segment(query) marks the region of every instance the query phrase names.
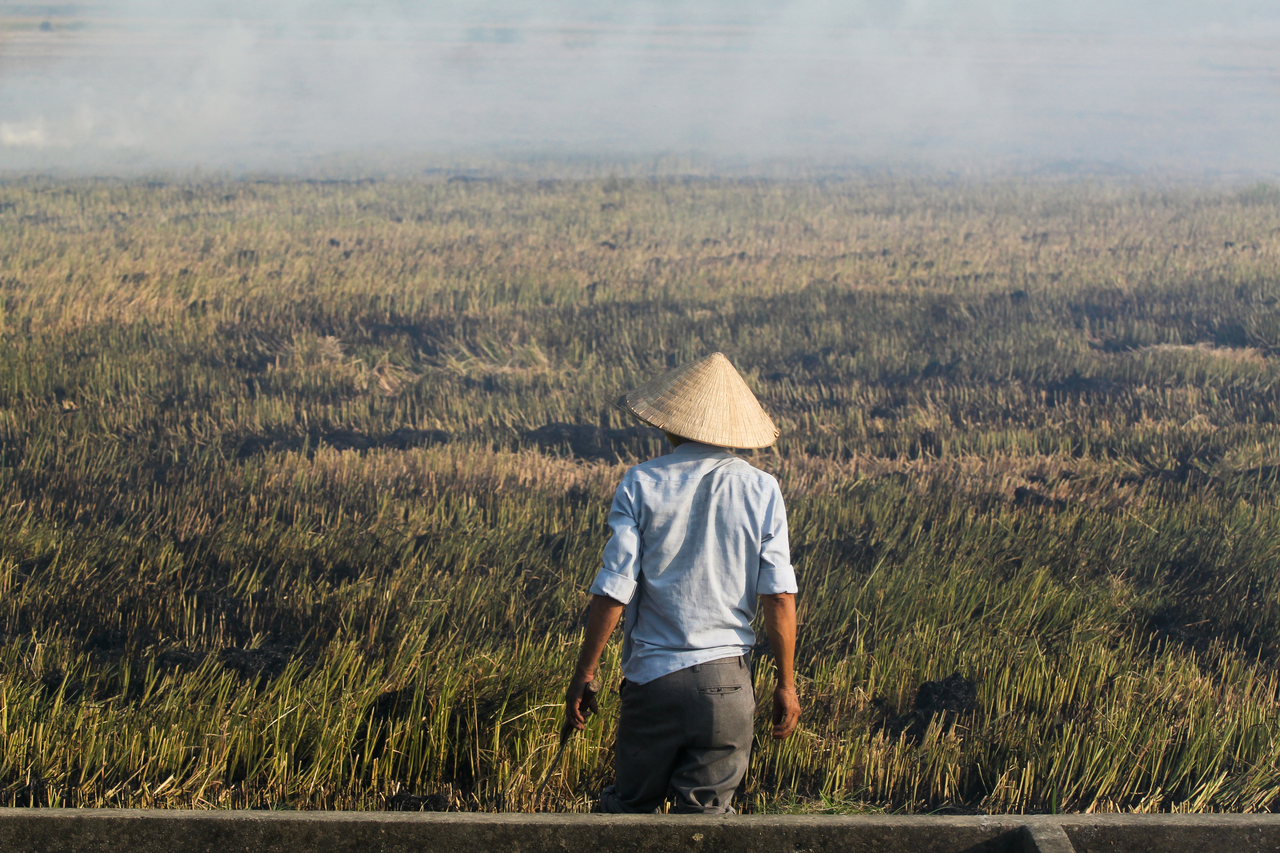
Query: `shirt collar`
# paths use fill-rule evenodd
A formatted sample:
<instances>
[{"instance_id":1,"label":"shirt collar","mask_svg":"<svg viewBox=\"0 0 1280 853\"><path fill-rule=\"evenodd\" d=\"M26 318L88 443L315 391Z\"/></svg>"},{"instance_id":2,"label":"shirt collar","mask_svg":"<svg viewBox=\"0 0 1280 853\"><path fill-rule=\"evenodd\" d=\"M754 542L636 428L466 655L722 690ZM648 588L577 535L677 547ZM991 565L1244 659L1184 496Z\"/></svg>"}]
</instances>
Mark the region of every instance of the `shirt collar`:
<instances>
[{"instance_id":1,"label":"shirt collar","mask_svg":"<svg viewBox=\"0 0 1280 853\"><path fill-rule=\"evenodd\" d=\"M687 440L674 448L671 455L695 455L714 454L718 453L730 455L727 449L720 447L689 440Z\"/></svg>"}]
</instances>

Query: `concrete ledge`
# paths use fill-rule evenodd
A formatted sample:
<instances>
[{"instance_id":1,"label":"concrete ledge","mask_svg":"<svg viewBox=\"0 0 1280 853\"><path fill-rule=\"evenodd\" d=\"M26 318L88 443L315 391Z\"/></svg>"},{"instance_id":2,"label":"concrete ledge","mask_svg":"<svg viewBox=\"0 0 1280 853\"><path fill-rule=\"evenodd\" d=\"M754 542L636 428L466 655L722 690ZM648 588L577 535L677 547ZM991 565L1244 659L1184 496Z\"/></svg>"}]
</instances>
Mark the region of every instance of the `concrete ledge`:
<instances>
[{"instance_id":1,"label":"concrete ledge","mask_svg":"<svg viewBox=\"0 0 1280 853\"><path fill-rule=\"evenodd\" d=\"M736 851L742 853L865 853L908 851L931 853L1207 853L1217 850L1245 853L1280 850L1280 815L1104 815L937 817L921 816L740 816L723 817L481 814L50 809L0 809L0 851L7 853L239 853L445 853L561 853L574 850L627 853Z\"/></svg>"}]
</instances>

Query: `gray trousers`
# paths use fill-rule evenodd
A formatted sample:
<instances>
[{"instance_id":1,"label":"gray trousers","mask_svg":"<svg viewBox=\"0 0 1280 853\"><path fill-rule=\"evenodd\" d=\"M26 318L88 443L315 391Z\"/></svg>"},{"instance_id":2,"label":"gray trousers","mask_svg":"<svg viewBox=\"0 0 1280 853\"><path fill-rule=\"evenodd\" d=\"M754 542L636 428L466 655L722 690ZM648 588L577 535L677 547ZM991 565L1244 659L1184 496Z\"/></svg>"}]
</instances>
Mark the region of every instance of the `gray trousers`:
<instances>
[{"instance_id":1,"label":"gray trousers","mask_svg":"<svg viewBox=\"0 0 1280 853\"><path fill-rule=\"evenodd\" d=\"M755 703L749 667L740 656L690 667L641 685L623 681L620 715L615 746L615 783L600 793L600 810L612 813L638 813L659 811L670 790L675 792L675 810L682 813L730 814L732 798L747 769L752 741Z\"/></svg>"}]
</instances>

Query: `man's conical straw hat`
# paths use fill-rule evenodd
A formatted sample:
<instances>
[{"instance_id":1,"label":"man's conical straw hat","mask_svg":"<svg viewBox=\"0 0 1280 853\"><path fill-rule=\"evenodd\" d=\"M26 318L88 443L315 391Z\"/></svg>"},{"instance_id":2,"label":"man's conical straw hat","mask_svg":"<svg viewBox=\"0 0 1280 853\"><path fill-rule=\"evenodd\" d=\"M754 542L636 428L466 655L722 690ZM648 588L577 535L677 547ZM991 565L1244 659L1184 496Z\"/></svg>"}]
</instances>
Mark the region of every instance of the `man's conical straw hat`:
<instances>
[{"instance_id":1,"label":"man's conical straw hat","mask_svg":"<svg viewBox=\"0 0 1280 853\"><path fill-rule=\"evenodd\" d=\"M773 445L780 432L743 379L724 355L717 352L706 357L685 364L639 386L615 401L619 407L654 427L691 440L721 447L740 448L761 448Z\"/></svg>"}]
</instances>

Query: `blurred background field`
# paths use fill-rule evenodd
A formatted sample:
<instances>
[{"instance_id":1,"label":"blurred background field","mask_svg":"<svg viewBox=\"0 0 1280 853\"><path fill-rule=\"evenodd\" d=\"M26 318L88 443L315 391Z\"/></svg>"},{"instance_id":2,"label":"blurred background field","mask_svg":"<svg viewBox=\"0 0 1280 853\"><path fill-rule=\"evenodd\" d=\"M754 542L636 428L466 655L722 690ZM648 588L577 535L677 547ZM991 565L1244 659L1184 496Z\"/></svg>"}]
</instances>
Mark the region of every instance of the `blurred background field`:
<instances>
[{"instance_id":1,"label":"blurred background field","mask_svg":"<svg viewBox=\"0 0 1280 853\"><path fill-rule=\"evenodd\" d=\"M534 794L554 756L561 694L574 657L613 489L626 466L661 451L662 439L611 408L616 393L675 364L719 349L735 361L783 430L777 449L748 455L783 483L801 587L799 687L806 710L796 737L771 743L764 717L741 804L749 811L1271 810L1280 800L1280 537L1280 188L1268 184L1223 188L1056 180L971 182L870 176L786 181L699 179L509 180L471 172L399 181L7 181L0 192L0 804L289 808L579 810L608 778L618 647L607 652L605 713L575 740L541 801ZM772 677L767 657L756 664L758 695L767 699Z\"/></svg>"}]
</instances>

